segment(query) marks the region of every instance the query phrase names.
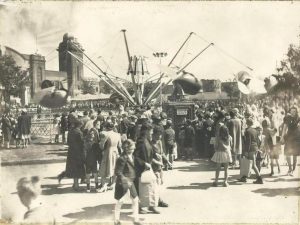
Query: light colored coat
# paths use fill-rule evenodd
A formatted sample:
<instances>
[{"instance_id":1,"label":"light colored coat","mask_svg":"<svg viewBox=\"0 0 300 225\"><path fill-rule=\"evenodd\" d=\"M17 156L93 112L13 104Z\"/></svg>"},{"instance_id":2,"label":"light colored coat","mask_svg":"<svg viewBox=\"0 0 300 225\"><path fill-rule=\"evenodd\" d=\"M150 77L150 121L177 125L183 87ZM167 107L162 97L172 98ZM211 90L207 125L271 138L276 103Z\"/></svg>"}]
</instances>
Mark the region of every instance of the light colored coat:
<instances>
[{"instance_id":1,"label":"light colored coat","mask_svg":"<svg viewBox=\"0 0 300 225\"><path fill-rule=\"evenodd\" d=\"M237 118L232 118L228 123L228 125L229 133L232 138L232 150L234 154L242 154L242 127L241 120Z\"/></svg>"}]
</instances>

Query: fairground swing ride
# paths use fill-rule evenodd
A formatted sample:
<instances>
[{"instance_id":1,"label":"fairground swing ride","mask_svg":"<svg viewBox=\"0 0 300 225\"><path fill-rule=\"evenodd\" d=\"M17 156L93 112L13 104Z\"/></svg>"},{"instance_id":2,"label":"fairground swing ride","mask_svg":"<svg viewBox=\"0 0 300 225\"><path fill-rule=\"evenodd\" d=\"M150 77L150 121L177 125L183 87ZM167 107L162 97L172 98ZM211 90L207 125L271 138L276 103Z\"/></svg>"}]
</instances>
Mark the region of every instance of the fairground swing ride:
<instances>
[{"instance_id":1,"label":"fairground swing ride","mask_svg":"<svg viewBox=\"0 0 300 225\"><path fill-rule=\"evenodd\" d=\"M146 63L144 57L133 56L130 54L129 47L126 35L126 30L121 30L125 43L128 61L128 69L127 73L131 78L130 82L133 88L134 93L132 96L125 87L124 84L125 79L107 73L85 53L81 46L70 41L67 42L68 47L66 53L73 57L85 66L89 70L96 75L114 91L111 98L122 99L132 106L139 107L147 105L158 96L161 90L172 82L173 82L175 89L173 96L186 94L193 95L197 94L202 87L201 82L192 74L185 71L186 68L190 65L202 54L208 49L213 46L215 46L214 43L207 42L207 46L200 51L182 67L174 67L173 62L192 36L197 34L191 32L181 45L170 61L167 66L159 65L161 73L158 74L159 76L149 93L145 97L144 89L147 82L154 81L150 79L155 75L150 76L146 79L145 75L149 75ZM42 90L36 94L35 99L40 105L49 108L58 108L67 105L70 98L69 95L69 90L62 83L56 88L51 81L44 80L41 86ZM240 91L245 94L249 94L249 89L248 85L252 77L246 72L242 72L237 73L236 78ZM76 49L79 52L86 58L89 63L86 62L81 58L69 51L68 48ZM252 69L238 60L231 56L227 55L248 69L252 71ZM167 79L167 81L163 83L163 79ZM224 50L220 50L224 53Z\"/></svg>"}]
</instances>

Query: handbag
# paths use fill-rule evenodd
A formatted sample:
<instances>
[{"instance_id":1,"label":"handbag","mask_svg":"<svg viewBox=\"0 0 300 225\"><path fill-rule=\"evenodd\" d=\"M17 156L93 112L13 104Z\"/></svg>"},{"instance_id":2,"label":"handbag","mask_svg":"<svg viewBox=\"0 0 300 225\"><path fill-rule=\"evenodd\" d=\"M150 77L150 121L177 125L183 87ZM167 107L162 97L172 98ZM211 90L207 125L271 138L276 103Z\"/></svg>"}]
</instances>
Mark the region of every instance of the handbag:
<instances>
[{"instance_id":1,"label":"handbag","mask_svg":"<svg viewBox=\"0 0 300 225\"><path fill-rule=\"evenodd\" d=\"M156 180L156 177L152 169L148 169L150 170L145 170L141 175L141 183L147 184L151 183Z\"/></svg>"},{"instance_id":2,"label":"handbag","mask_svg":"<svg viewBox=\"0 0 300 225\"><path fill-rule=\"evenodd\" d=\"M216 141L216 138L215 137L211 137L210 141L210 145L214 145Z\"/></svg>"},{"instance_id":3,"label":"handbag","mask_svg":"<svg viewBox=\"0 0 300 225\"><path fill-rule=\"evenodd\" d=\"M250 160L246 158L241 158L240 163L240 176L242 177L244 176L249 177L251 174L252 160Z\"/></svg>"}]
</instances>

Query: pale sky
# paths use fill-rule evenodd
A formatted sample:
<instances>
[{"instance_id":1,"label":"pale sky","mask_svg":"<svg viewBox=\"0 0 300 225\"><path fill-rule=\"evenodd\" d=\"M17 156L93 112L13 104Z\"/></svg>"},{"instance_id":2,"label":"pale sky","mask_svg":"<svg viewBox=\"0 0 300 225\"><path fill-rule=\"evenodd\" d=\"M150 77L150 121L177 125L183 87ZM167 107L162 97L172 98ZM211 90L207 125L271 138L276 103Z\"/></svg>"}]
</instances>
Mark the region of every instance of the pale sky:
<instances>
[{"instance_id":1,"label":"pale sky","mask_svg":"<svg viewBox=\"0 0 300 225\"><path fill-rule=\"evenodd\" d=\"M198 78L227 80L243 69L256 77L265 77L275 73L276 63L285 57L289 44L300 44L300 2L89 2L40 2L12 4L8 3L0 7L0 44L9 46L23 53L30 54L35 53L37 47L39 53L46 56L46 69L53 70L58 70L58 54L55 50L62 39L63 34L67 32L72 33L82 45L86 53L98 63L105 71L107 67L100 57L100 55L116 75L126 77L128 65L124 42L120 29L126 29L131 54L147 56L147 63L150 74L157 74L159 60L151 55L156 51L163 51L168 53L168 57L162 59L162 64L166 65L191 31L196 33L174 62L178 66L182 66L208 44L200 38L213 42L220 48L211 47L206 51L193 63L185 70L195 74ZM254 69L252 72L221 52L219 48L248 66ZM85 68L85 75L89 74Z\"/></svg>"}]
</instances>

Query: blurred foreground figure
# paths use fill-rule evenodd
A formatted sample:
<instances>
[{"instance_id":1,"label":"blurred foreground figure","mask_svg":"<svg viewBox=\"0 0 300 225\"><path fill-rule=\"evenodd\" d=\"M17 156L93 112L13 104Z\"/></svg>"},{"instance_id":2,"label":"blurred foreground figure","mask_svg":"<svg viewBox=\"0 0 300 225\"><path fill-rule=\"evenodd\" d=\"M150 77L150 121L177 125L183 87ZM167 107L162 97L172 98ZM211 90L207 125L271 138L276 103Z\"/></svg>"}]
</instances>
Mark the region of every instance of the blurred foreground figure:
<instances>
[{"instance_id":1,"label":"blurred foreground figure","mask_svg":"<svg viewBox=\"0 0 300 225\"><path fill-rule=\"evenodd\" d=\"M29 223L40 223L55 224L55 220L53 216L50 212L48 208L44 205L40 198L41 190L40 180L38 176L33 176L31 177L24 177L19 180L17 184L17 191L21 202L28 210L24 215L24 222Z\"/></svg>"}]
</instances>

